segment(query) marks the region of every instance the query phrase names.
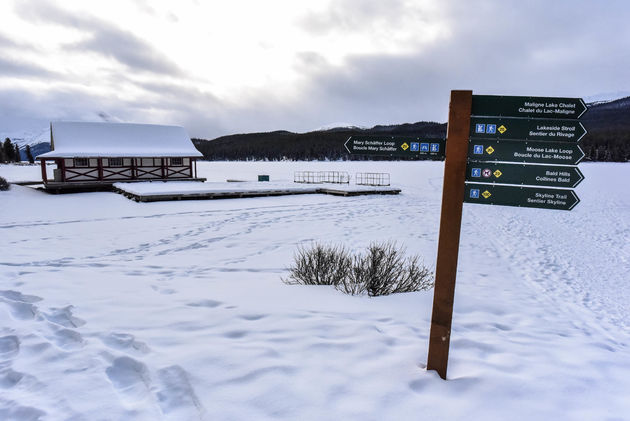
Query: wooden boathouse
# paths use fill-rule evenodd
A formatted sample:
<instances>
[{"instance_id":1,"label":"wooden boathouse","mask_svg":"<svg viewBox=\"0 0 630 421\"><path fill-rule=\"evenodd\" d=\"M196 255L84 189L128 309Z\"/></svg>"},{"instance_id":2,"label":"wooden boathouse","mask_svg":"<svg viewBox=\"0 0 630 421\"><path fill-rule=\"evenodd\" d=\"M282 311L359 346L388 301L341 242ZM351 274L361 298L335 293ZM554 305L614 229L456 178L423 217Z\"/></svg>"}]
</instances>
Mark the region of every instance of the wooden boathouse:
<instances>
[{"instance_id":1,"label":"wooden boathouse","mask_svg":"<svg viewBox=\"0 0 630 421\"><path fill-rule=\"evenodd\" d=\"M45 188L52 190L85 189L108 187L117 182L161 180L198 180L196 161L202 155L194 146L184 127L142 124L75 122L52 122L50 126L51 133L51 151L37 156L41 163L42 178ZM51 161L56 163L52 179L48 178L46 164Z\"/></svg>"}]
</instances>

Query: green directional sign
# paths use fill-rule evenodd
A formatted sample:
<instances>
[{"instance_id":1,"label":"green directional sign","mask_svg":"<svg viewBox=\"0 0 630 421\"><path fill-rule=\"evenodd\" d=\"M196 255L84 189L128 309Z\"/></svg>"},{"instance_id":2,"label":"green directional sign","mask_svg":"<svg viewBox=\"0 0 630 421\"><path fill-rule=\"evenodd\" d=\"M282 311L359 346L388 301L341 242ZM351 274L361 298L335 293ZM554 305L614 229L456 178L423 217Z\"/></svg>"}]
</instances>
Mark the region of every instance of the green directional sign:
<instances>
[{"instance_id":1,"label":"green directional sign","mask_svg":"<svg viewBox=\"0 0 630 421\"><path fill-rule=\"evenodd\" d=\"M475 161L491 161L518 162L534 164L553 164L576 165L584 158L585 154L577 144L564 142L556 142L552 143L546 142L517 141L501 140L471 139L469 143L468 159Z\"/></svg>"},{"instance_id":2,"label":"green directional sign","mask_svg":"<svg viewBox=\"0 0 630 421\"><path fill-rule=\"evenodd\" d=\"M586 112L587 108L585 102L580 98L537 97L515 96L473 95L471 115L476 116L522 117L543 118L578 119Z\"/></svg>"},{"instance_id":3,"label":"green directional sign","mask_svg":"<svg viewBox=\"0 0 630 421\"><path fill-rule=\"evenodd\" d=\"M344 145L347 151L352 154L374 155L400 157L435 159L445 158L445 145L446 143L444 139L422 139L414 137L392 136L352 136L346 141Z\"/></svg>"},{"instance_id":4,"label":"green directional sign","mask_svg":"<svg viewBox=\"0 0 630 421\"><path fill-rule=\"evenodd\" d=\"M556 189L533 187L524 187L486 184L466 183L464 202L471 203L487 204L509 206L541 208L560 210L571 210L578 204L580 200L573 190L563 189Z\"/></svg>"},{"instance_id":5,"label":"green directional sign","mask_svg":"<svg viewBox=\"0 0 630 421\"><path fill-rule=\"evenodd\" d=\"M559 142L578 142L584 137L587 132L582 123L576 120L561 120L510 118L500 117L475 117L471 117L470 138L500 139L523 140Z\"/></svg>"},{"instance_id":6,"label":"green directional sign","mask_svg":"<svg viewBox=\"0 0 630 421\"><path fill-rule=\"evenodd\" d=\"M521 164L495 163L483 162L468 162L466 177L466 181L471 182L541 186L573 188L577 186L584 178L580 170L574 166L529 165Z\"/></svg>"}]
</instances>

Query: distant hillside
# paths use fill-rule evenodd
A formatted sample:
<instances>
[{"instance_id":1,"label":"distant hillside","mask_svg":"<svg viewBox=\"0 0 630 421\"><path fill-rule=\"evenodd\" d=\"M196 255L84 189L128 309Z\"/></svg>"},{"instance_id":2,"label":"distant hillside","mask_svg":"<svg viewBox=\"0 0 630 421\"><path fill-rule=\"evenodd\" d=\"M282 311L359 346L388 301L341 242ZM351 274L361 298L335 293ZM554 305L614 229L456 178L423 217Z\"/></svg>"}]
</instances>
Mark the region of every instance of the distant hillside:
<instances>
[{"instance_id":1,"label":"distant hillside","mask_svg":"<svg viewBox=\"0 0 630 421\"><path fill-rule=\"evenodd\" d=\"M446 133L446 124L431 122L416 122L418 123L386 126L376 126L370 129L352 128L340 128L304 133L294 133L286 131L279 131L264 133L240 134L220 137L211 141L200 139L193 139L194 144L204 155L204 159L215 160L252 160L259 159L280 160L284 159L299 160L334 160L345 159L362 160L367 158L359 155L349 155L343 145L350 136L357 135L398 135L415 136L429 138L444 138Z\"/></svg>"},{"instance_id":2,"label":"distant hillside","mask_svg":"<svg viewBox=\"0 0 630 421\"><path fill-rule=\"evenodd\" d=\"M623 162L630 161L630 97L626 97L614 101L590 105L589 109L582 119L584 125L588 132L582 140L580 144L588 159L595 161L619 161Z\"/></svg>"},{"instance_id":3,"label":"distant hillside","mask_svg":"<svg viewBox=\"0 0 630 421\"><path fill-rule=\"evenodd\" d=\"M283 131L263 133L238 134L220 137L213 140L193 139L195 146L204 154L204 158L210 160L279 160L283 159L302 160L337 160L342 159L363 160L369 158L358 155L349 155L343 146L344 142L352 135L400 135L430 138L444 138L446 134L446 123L424 122L395 125L380 125L367 129L355 127L345 127L302 133ZM623 162L630 161L630 96L618 100L588 104L589 110L582 120L588 132L580 144L586 155L586 160ZM1 139L8 137L20 145L22 159L26 160L25 151L26 144L30 144L34 156L50 151L49 128L25 133L4 133ZM389 159L386 157L370 157L369 159Z\"/></svg>"},{"instance_id":4,"label":"distant hillside","mask_svg":"<svg viewBox=\"0 0 630 421\"><path fill-rule=\"evenodd\" d=\"M352 128L340 128L304 133L294 133L286 131L279 131L264 133L238 134L220 137L213 140L193 139L195 146L204 154L204 158L210 160L279 160L283 159L302 160L359 160L372 159L385 160L389 157L368 157L348 154L343 145L351 135L399 135L430 138L446 138L446 123L419 122L411 124L376 126L370 129ZM588 132L580 144L586 155L586 160L599 161L619 161L624 162L630 160L630 97L612 101L589 104L589 110L582 120Z\"/></svg>"}]
</instances>

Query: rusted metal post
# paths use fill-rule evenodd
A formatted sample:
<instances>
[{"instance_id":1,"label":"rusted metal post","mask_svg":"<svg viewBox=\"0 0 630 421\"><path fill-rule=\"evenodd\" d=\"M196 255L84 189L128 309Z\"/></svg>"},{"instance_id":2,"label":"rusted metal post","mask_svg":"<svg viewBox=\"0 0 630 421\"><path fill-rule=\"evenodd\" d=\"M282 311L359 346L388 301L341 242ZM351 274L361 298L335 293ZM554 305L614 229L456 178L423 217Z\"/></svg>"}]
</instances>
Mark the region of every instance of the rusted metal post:
<instances>
[{"instance_id":1,"label":"rusted metal post","mask_svg":"<svg viewBox=\"0 0 630 421\"><path fill-rule=\"evenodd\" d=\"M466 163L467 159L471 108L472 104L472 91L462 91L456 90L451 92L447 133L446 151L441 214L433 305L428 355L427 370L436 370L442 379L446 380L456 277L461 225L463 198L464 200Z\"/></svg>"}]
</instances>

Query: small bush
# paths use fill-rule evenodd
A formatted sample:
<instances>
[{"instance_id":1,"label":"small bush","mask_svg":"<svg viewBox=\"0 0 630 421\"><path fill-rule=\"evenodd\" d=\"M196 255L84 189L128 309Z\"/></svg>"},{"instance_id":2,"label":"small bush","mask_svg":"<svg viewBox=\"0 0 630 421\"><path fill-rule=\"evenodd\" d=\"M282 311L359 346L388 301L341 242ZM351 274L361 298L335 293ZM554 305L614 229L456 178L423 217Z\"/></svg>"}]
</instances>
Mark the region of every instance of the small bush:
<instances>
[{"instance_id":1,"label":"small bush","mask_svg":"<svg viewBox=\"0 0 630 421\"><path fill-rule=\"evenodd\" d=\"M0 177L0 191L4 191L9 190L10 186L6 179L5 179L2 177Z\"/></svg>"},{"instance_id":2,"label":"small bush","mask_svg":"<svg viewBox=\"0 0 630 421\"><path fill-rule=\"evenodd\" d=\"M374 243L369 246L365 254L351 256L345 248L315 244L309 249L300 247L295 257L294 267L289 268L289 278L283 281L290 284L319 285L332 285L342 292L354 295L366 294L370 296L376 296L430 289L433 285L432 272L426 267L419 263L419 256L405 257L405 250L394 243Z\"/></svg>"},{"instance_id":3,"label":"small bush","mask_svg":"<svg viewBox=\"0 0 630 421\"><path fill-rule=\"evenodd\" d=\"M347 276L351 269L352 265L352 259L347 251L342 247L313 244L310 249L306 249L300 246L294 258L295 262L290 271L289 277L285 282L291 284L316 285L338 285Z\"/></svg>"}]
</instances>

